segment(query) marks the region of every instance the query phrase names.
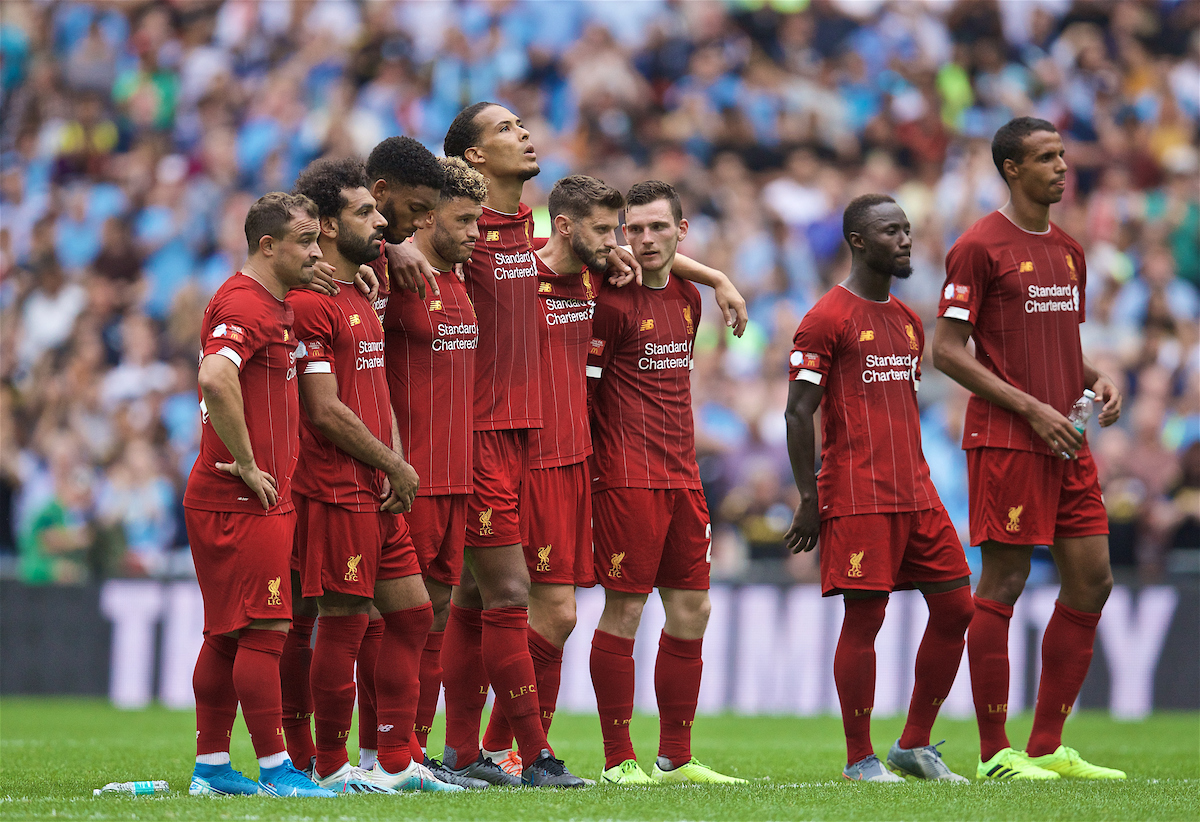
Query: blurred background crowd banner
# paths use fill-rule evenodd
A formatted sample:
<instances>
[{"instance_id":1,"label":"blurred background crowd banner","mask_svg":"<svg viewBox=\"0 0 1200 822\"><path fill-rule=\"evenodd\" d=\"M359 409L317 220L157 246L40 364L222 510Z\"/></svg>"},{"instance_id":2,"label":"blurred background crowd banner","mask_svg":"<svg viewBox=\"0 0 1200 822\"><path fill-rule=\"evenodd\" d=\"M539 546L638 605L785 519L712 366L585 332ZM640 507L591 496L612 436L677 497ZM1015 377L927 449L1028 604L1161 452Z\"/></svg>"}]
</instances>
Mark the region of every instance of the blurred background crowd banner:
<instances>
[{"instance_id":1,"label":"blurred background crowd banner","mask_svg":"<svg viewBox=\"0 0 1200 822\"><path fill-rule=\"evenodd\" d=\"M116 579L80 588L27 586L14 581L0 582L0 641L6 660L0 671L0 694L82 694L108 697L118 707L135 709L156 701L172 709L193 707L192 673L202 640L203 606L195 580ZM819 585L717 584L711 590L713 610L704 641L704 675L699 698L700 712L734 711L744 714L810 715L839 712L832 667L844 607L839 597L822 598ZM1193 586L1152 585L1136 587L1117 585L1099 623L1096 652L1078 702L1079 707L1105 709L1116 719L1137 721L1156 709L1200 710L1200 647L1194 639L1200 617L1200 595ZM911 700L914 658L929 612L916 591L894 593L879 638L874 715L902 715ZM1010 627L1010 713L1032 708L1041 667L1041 635L1053 611L1058 586L1046 585L1029 589L1018 602ZM590 639L604 606L602 589L580 589L577 628L565 646L559 706L562 710L596 714L595 692L589 674ZM656 639L666 619L659 599L649 600L635 649L639 711L657 712L653 686ZM942 713L955 719L974 716L965 657Z\"/></svg>"},{"instance_id":2,"label":"blurred background crowd banner","mask_svg":"<svg viewBox=\"0 0 1200 822\"><path fill-rule=\"evenodd\" d=\"M749 302L751 323L743 339L727 337L709 304L697 346L694 392L698 453L714 527L714 578L732 582L815 579L815 556L787 557L781 543L796 501L785 449L786 356L799 318L849 267L840 214L850 198L868 191L893 193L914 224L913 275L896 290L932 327L948 247L970 223L1002 204L1006 193L989 155L990 136L1010 116L1030 114L1055 122L1067 145L1068 191L1052 217L1087 250L1085 353L1126 392L1121 423L1090 433L1108 505L1117 578L1132 583L1194 581L1200 568L1200 182L1196 144L1200 102L1200 4L1192 0L630 0L399 2L380 0L92 0L5 0L0 11L0 575L31 585L75 585L115 577L185 579L192 573L179 500L197 450L199 419L195 382L199 322L206 299L244 260L243 222L249 203L268 190L289 189L299 169L320 156L364 155L386 135L411 134L439 153L446 126L463 104L499 100L523 117L544 169L524 190L544 228L546 196L555 180L571 171L592 174L622 189L639 179L662 178L681 190L691 229L682 251L728 272ZM965 460L959 444L966 395L926 360L922 394L924 446L937 488L966 540ZM1041 555L1033 581L1054 582L1049 557Z\"/></svg>"}]
</instances>

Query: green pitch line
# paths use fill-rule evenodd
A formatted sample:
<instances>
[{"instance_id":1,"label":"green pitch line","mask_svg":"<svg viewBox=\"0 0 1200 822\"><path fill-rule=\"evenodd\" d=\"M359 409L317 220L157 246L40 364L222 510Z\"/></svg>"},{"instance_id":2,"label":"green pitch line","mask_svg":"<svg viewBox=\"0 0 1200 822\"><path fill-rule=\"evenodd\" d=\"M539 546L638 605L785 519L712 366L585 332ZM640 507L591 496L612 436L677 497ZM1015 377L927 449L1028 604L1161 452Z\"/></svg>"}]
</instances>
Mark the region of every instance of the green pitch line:
<instances>
[{"instance_id":1,"label":"green pitch line","mask_svg":"<svg viewBox=\"0 0 1200 822\"><path fill-rule=\"evenodd\" d=\"M284 800L253 797L210 799L185 795L193 762L193 715L160 709L120 712L100 701L57 699L0 699L0 819L336 820L560 820L660 819L753 820L826 819L1003 820L1200 819L1200 713L1162 713L1139 723L1118 723L1101 714L1082 713L1069 720L1065 739L1091 761L1124 769L1131 777L1124 783L978 784L960 786L917 783L890 786L849 783L840 778L844 752L839 718L700 717L695 726L694 753L722 772L752 779L747 787L594 788L577 791L498 790L452 795L358 796L327 800ZM550 736L557 753L575 773L595 778L603 766L598 721L592 716L559 714ZM948 765L959 774L973 775L978 750L973 722L942 720L934 730ZM92 798L91 790L110 781L168 779L174 791L168 798ZM653 761L658 725L653 717L638 715L631 726L636 749L647 766ZM234 731L233 765L254 778L258 771L240 718ZM873 724L876 752L883 756L903 726L900 719L880 719ZM1013 740L1019 745L1029 733L1029 716L1009 722ZM430 740L437 752L441 737Z\"/></svg>"}]
</instances>

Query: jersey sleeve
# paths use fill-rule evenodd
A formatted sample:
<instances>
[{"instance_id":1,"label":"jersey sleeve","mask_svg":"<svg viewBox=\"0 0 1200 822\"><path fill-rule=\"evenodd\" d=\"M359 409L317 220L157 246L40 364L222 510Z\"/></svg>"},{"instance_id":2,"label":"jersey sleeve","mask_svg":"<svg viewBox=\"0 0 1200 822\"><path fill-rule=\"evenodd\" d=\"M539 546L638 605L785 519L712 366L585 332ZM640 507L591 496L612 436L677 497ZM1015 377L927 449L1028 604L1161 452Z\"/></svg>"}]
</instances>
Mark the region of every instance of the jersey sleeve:
<instances>
[{"instance_id":1,"label":"jersey sleeve","mask_svg":"<svg viewBox=\"0 0 1200 822\"><path fill-rule=\"evenodd\" d=\"M1087 275L1085 258L1081 247L1076 246L1076 251L1073 255L1077 269L1079 301L1078 320L1080 324L1084 323L1086 319L1086 305L1085 303Z\"/></svg>"},{"instance_id":2,"label":"jersey sleeve","mask_svg":"<svg viewBox=\"0 0 1200 822\"><path fill-rule=\"evenodd\" d=\"M985 246L980 242L958 242L951 248L946 259L946 279L939 303L938 316L976 324L979 309L986 291L992 267L991 260Z\"/></svg>"},{"instance_id":3,"label":"jersey sleeve","mask_svg":"<svg viewBox=\"0 0 1200 822\"><path fill-rule=\"evenodd\" d=\"M213 303L210 316L210 331L203 343L203 356L218 354L224 356L233 362L240 371L244 366L267 342L261 331L261 318L254 315L243 302L218 297L220 301Z\"/></svg>"},{"instance_id":4,"label":"jersey sleeve","mask_svg":"<svg viewBox=\"0 0 1200 822\"><path fill-rule=\"evenodd\" d=\"M598 299L593 318L592 333L588 346L587 373L589 380L600 379L613 354L614 349L622 338L625 324L624 312L610 301Z\"/></svg>"},{"instance_id":5,"label":"jersey sleeve","mask_svg":"<svg viewBox=\"0 0 1200 822\"><path fill-rule=\"evenodd\" d=\"M297 369L299 374L335 373L333 350L333 325L330 313L327 309L325 299L314 294L300 293L292 302L294 315L293 326L293 333L303 348L297 359Z\"/></svg>"},{"instance_id":6,"label":"jersey sleeve","mask_svg":"<svg viewBox=\"0 0 1200 822\"><path fill-rule=\"evenodd\" d=\"M823 387L826 383L832 363L833 354L836 346L837 321L827 313L815 309L808 312L801 322L794 336L793 348L789 356L789 380L803 380Z\"/></svg>"}]
</instances>

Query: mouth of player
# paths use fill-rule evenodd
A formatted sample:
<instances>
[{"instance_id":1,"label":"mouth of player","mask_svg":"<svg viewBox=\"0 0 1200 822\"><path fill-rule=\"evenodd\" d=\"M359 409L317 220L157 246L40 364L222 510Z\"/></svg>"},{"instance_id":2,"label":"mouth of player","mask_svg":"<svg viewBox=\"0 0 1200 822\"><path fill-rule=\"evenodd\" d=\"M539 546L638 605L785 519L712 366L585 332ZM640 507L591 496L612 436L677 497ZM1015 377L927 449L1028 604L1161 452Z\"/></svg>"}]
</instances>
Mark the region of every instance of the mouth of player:
<instances>
[{"instance_id":1,"label":"mouth of player","mask_svg":"<svg viewBox=\"0 0 1200 822\"><path fill-rule=\"evenodd\" d=\"M524 155L529 158L535 160L537 159L537 154L535 148L531 145L524 150Z\"/></svg>"}]
</instances>

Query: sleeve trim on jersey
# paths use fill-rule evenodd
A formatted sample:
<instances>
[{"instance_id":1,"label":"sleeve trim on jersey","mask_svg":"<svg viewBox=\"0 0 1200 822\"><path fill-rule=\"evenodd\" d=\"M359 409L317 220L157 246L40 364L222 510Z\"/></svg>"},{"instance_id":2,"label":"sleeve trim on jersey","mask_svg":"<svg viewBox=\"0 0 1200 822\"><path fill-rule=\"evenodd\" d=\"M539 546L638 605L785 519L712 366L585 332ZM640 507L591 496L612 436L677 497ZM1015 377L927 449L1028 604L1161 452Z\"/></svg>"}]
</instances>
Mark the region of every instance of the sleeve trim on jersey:
<instances>
[{"instance_id":1,"label":"sleeve trim on jersey","mask_svg":"<svg viewBox=\"0 0 1200 822\"><path fill-rule=\"evenodd\" d=\"M604 369L600 366L588 365L586 367L586 375L588 378L597 379L601 378Z\"/></svg>"},{"instance_id":2,"label":"sleeve trim on jersey","mask_svg":"<svg viewBox=\"0 0 1200 822\"><path fill-rule=\"evenodd\" d=\"M332 373L332 367L331 363L318 361L307 363L304 372L305 374L324 373Z\"/></svg>"},{"instance_id":3,"label":"sleeve trim on jersey","mask_svg":"<svg viewBox=\"0 0 1200 822\"><path fill-rule=\"evenodd\" d=\"M817 385L821 385L823 380L823 376L821 373L807 369L801 369L798 373L795 379L809 382Z\"/></svg>"},{"instance_id":4,"label":"sleeve trim on jersey","mask_svg":"<svg viewBox=\"0 0 1200 822\"><path fill-rule=\"evenodd\" d=\"M242 367L243 361L241 356L232 349L226 346L213 353L221 355L232 361L239 369Z\"/></svg>"},{"instance_id":5,"label":"sleeve trim on jersey","mask_svg":"<svg viewBox=\"0 0 1200 822\"><path fill-rule=\"evenodd\" d=\"M967 322L971 322L971 317L969 309L958 306L952 306L947 308L943 314L944 317L951 319L959 320Z\"/></svg>"}]
</instances>

